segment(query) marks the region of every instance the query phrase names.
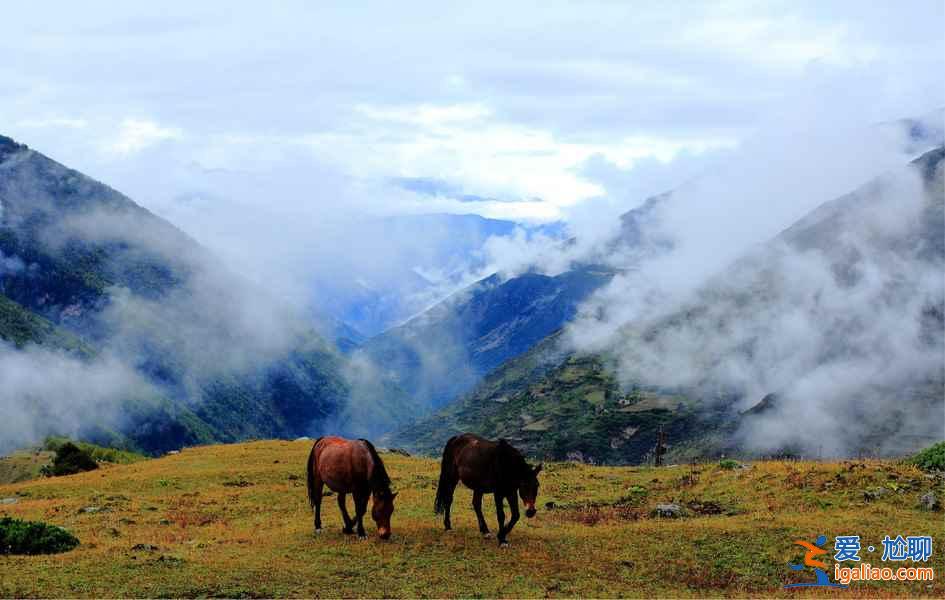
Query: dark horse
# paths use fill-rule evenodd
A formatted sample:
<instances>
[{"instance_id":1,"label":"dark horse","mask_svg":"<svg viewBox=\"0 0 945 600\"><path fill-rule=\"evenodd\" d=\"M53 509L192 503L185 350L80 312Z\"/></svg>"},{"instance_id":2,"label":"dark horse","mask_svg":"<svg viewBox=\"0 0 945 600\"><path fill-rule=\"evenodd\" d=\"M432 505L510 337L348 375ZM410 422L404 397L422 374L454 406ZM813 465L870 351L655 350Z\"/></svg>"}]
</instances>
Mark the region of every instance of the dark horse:
<instances>
[{"instance_id":1,"label":"dark horse","mask_svg":"<svg viewBox=\"0 0 945 600\"><path fill-rule=\"evenodd\" d=\"M444 525L446 530L451 530L450 511L455 488L460 480L473 491L473 507L477 516L480 532L487 538L490 534L482 513L482 497L485 492L494 494L499 529L497 537L500 546L509 545L506 538L520 517L517 492L526 506L526 516L531 519L536 513L535 504L538 488L537 476L543 465L535 467L528 465L522 455L504 439L494 442L470 433L465 433L451 438L444 449L435 504L435 513L444 513ZM509 523L505 523L504 500L509 502L511 513Z\"/></svg>"},{"instance_id":2,"label":"dark horse","mask_svg":"<svg viewBox=\"0 0 945 600\"><path fill-rule=\"evenodd\" d=\"M307 464L307 486L310 503L314 510L314 525L316 534L321 532L321 503L324 484L338 494L338 503L344 523L343 533L352 534L356 523L358 536L362 539L366 537L363 521L369 497L373 498L372 517L377 525L380 539L388 539L391 534L390 519L394 509L394 499L397 494L391 491L390 480L382 461L373 445L367 439L349 440L338 437L326 436L316 440L310 453ZM351 520L345 504L348 492L354 496L355 518Z\"/></svg>"}]
</instances>

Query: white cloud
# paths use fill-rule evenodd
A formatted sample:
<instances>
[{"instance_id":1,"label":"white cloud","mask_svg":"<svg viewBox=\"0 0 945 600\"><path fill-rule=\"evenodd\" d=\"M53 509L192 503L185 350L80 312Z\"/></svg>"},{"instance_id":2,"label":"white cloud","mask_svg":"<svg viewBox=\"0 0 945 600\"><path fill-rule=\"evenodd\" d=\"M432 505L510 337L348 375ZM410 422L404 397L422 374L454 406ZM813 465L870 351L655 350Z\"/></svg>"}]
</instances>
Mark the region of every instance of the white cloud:
<instances>
[{"instance_id":1,"label":"white cloud","mask_svg":"<svg viewBox=\"0 0 945 600\"><path fill-rule=\"evenodd\" d=\"M165 127L154 121L145 119L126 118L121 123L116 136L105 143L106 150L119 154L125 155L137 153L146 148L163 141L182 139L183 133L181 129L173 127Z\"/></svg>"},{"instance_id":2,"label":"white cloud","mask_svg":"<svg viewBox=\"0 0 945 600\"><path fill-rule=\"evenodd\" d=\"M170 20L166 8L115 7L100 11L64 6L52 13L21 4L4 13L11 30L1 39L0 108L8 135L114 186L239 263L292 271L313 257L322 230L370 215L447 212L534 221L569 220L574 230L592 233L648 195L675 188L765 127L772 112L790 114L798 98L821 96L809 81L829 82L837 94L867 91L848 104L874 121L922 113L945 102L940 76L945 56L941 2L913 3L908 6L838 2L796 2L691 4L545 3L541 12L520 5L480 3L463 12L430 6L375 4L369 10L287 3L271 10L220 2L178 3ZM389 183L399 178L438 179L468 197L412 193Z\"/></svg>"},{"instance_id":3,"label":"white cloud","mask_svg":"<svg viewBox=\"0 0 945 600\"><path fill-rule=\"evenodd\" d=\"M50 117L48 118L30 118L21 120L16 123L17 127L28 129L57 128L74 129L85 129L89 124L87 120L80 118L58 117Z\"/></svg>"},{"instance_id":4,"label":"white cloud","mask_svg":"<svg viewBox=\"0 0 945 600\"><path fill-rule=\"evenodd\" d=\"M388 121L431 127L446 125L452 123L474 121L482 119L491 115L492 111L482 104L462 104L442 106L423 104L413 107L380 107L362 104L355 107L356 111L373 120Z\"/></svg>"}]
</instances>

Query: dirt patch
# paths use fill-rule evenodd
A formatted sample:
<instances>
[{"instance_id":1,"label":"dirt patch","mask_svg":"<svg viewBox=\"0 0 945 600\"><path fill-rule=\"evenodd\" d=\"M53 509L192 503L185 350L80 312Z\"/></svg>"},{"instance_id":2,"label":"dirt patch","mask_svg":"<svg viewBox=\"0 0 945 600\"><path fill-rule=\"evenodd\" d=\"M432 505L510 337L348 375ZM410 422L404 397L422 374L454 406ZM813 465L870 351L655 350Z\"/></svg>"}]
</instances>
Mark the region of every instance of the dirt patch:
<instances>
[{"instance_id":1,"label":"dirt patch","mask_svg":"<svg viewBox=\"0 0 945 600\"><path fill-rule=\"evenodd\" d=\"M635 521L640 519L644 514L642 510L636 507L622 506L590 506L566 510L558 510L555 512L570 521L581 523L587 526L594 526L602 522L627 521Z\"/></svg>"},{"instance_id":2,"label":"dirt patch","mask_svg":"<svg viewBox=\"0 0 945 600\"><path fill-rule=\"evenodd\" d=\"M228 487L236 487L240 488L249 487L254 485L254 483L240 476L239 478L222 482L222 485Z\"/></svg>"},{"instance_id":3,"label":"dirt patch","mask_svg":"<svg viewBox=\"0 0 945 600\"><path fill-rule=\"evenodd\" d=\"M726 514L727 510L721 505L715 502L709 501L691 501L686 504L689 510L698 515L715 515Z\"/></svg>"}]
</instances>

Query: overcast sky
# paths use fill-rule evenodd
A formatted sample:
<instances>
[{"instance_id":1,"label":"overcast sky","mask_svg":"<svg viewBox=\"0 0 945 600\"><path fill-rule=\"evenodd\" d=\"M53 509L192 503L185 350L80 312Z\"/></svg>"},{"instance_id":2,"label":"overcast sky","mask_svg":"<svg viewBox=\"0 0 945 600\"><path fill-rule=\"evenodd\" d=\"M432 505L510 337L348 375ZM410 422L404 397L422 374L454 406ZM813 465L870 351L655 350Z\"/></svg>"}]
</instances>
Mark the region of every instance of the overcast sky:
<instances>
[{"instance_id":1,"label":"overcast sky","mask_svg":"<svg viewBox=\"0 0 945 600\"><path fill-rule=\"evenodd\" d=\"M494 217L543 220L568 218L594 197L607 196L627 207L696 173L706 158L725 154L801 98L840 91L862 119L877 121L922 113L945 105L945 2L591 2L361 3L109 2L15 3L4 7L4 33L0 38L0 131L120 189L213 246L224 235L239 237L240 222L228 224L228 231L203 231L202 215L245 211L243 226L259 225L260 212L306 223L317 216L348 213L473 212Z\"/></svg>"}]
</instances>

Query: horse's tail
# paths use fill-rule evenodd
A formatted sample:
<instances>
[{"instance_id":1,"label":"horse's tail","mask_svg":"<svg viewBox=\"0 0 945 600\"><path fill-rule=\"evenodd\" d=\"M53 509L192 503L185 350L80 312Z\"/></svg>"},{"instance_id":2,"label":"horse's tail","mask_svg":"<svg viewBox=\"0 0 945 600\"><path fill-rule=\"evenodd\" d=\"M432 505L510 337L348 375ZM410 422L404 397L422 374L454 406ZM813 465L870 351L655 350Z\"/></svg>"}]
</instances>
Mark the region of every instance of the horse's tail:
<instances>
[{"instance_id":1,"label":"horse's tail","mask_svg":"<svg viewBox=\"0 0 945 600\"><path fill-rule=\"evenodd\" d=\"M460 436L453 436L445 445L441 462L441 470L436 495L434 510L436 514L441 514L451 502L452 498L452 491L455 486L453 479L453 457L454 443Z\"/></svg>"},{"instance_id":2,"label":"horse's tail","mask_svg":"<svg viewBox=\"0 0 945 600\"><path fill-rule=\"evenodd\" d=\"M314 442L307 461L307 489L310 506L314 507L315 501L315 453L317 445L322 438L320 437Z\"/></svg>"}]
</instances>

